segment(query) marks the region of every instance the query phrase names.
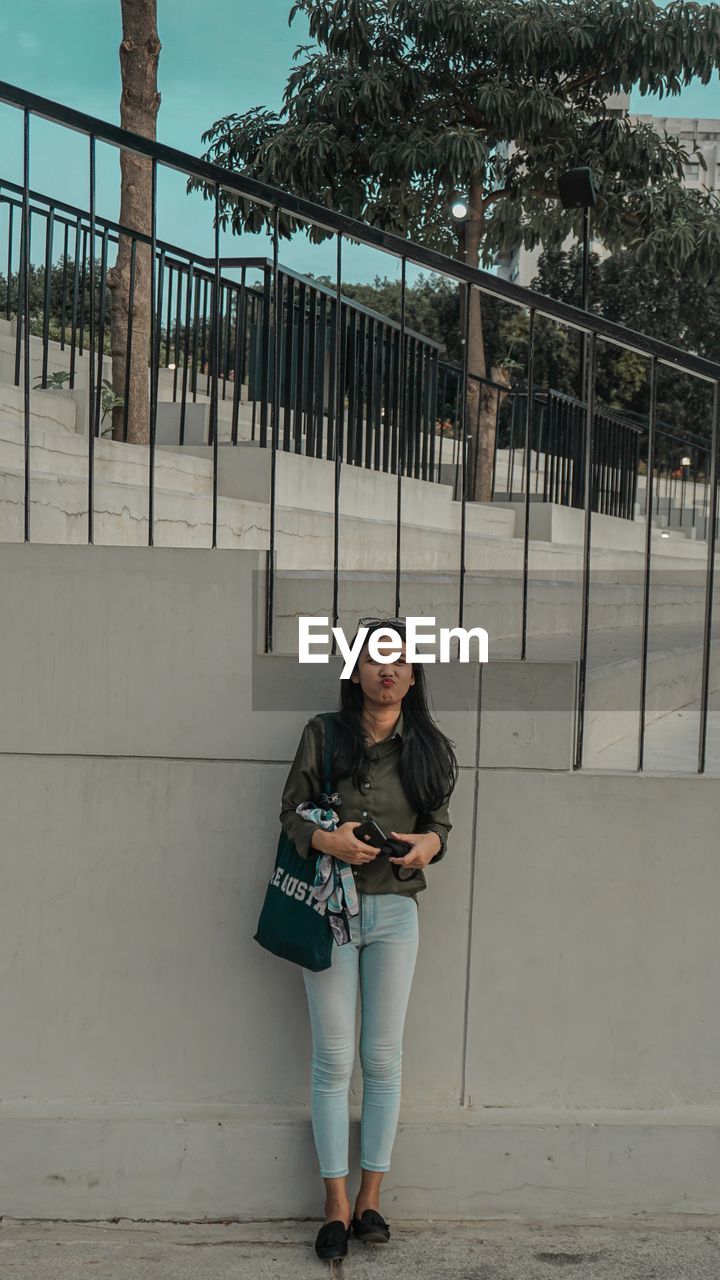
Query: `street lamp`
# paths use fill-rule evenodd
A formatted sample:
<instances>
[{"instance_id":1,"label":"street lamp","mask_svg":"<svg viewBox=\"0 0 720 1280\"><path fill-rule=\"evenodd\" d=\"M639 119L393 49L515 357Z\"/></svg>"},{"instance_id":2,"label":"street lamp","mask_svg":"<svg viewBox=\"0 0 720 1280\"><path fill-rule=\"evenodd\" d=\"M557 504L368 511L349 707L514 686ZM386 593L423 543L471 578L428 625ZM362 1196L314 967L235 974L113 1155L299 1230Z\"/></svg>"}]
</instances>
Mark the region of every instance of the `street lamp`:
<instances>
[{"instance_id":1,"label":"street lamp","mask_svg":"<svg viewBox=\"0 0 720 1280\"><path fill-rule=\"evenodd\" d=\"M453 221L457 224L462 255L462 260L466 261L466 228L471 216L469 199L463 192L455 191L452 195L450 202L450 213Z\"/></svg>"},{"instance_id":2,"label":"street lamp","mask_svg":"<svg viewBox=\"0 0 720 1280\"><path fill-rule=\"evenodd\" d=\"M588 166L569 169L559 177L558 188L563 208L584 208L583 231L582 307L586 312L589 308L589 252L590 208L596 204L597 194L593 173ZM587 333L583 330L581 340L580 380L580 400L584 399L586 376Z\"/></svg>"}]
</instances>

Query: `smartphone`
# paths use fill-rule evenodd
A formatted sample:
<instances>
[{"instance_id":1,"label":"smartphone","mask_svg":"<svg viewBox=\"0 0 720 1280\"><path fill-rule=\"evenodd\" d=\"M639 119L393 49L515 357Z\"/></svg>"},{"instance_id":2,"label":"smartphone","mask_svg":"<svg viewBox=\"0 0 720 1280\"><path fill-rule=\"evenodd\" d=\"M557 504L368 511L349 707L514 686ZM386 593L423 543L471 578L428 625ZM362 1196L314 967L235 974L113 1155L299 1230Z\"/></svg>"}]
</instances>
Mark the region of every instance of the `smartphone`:
<instances>
[{"instance_id":1,"label":"smartphone","mask_svg":"<svg viewBox=\"0 0 720 1280\"><path fill-rule=\"evenodd\" d=\"M378 825L372 818L368 818L355 828L354 833L355 837L364 843L374 847L381 848L387 844L387 838Z\"/></svg>"}]
</instances>

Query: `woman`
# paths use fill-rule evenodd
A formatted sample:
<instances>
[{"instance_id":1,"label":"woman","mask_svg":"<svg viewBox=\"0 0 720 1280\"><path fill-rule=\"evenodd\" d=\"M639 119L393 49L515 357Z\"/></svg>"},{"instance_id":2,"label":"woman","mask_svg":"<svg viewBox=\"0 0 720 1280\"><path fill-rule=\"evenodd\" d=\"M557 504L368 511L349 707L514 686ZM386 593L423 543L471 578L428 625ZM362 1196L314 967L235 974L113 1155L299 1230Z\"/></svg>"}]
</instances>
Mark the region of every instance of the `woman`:
<instances>
[{"instance_id":1,"label":"woman","mask_svg":"<svg viewBox=\"0 0 720 1280\"><path fill-rule=\"evenodd\" d=\"M302 856L329 853L352 868L358 903L357 915L349 915L350 940L334 946L331 968L318 972L302 969L309 1007L313 1047L311 1096L313 1135L326 1192L324 1221L314 1246L321 1259L345 1257L351 1229L362 1241L386 1242L391 1232L379 1209L380 1184L389 1166L399 1113L403 1029L418 947L418 893L427 887L423 868L442 859L451 825L447 805L457 778L458 765L451 742L440 732L428 709L424 667L406 662L403 620L360 619L369 631L351 677L342 681L333 757L333 788L341 797L338 828L330 832L303 819L296 807L317 798L323 789L324 722L317 716L307 723L285 786L280 819ZM348 1192L349 1085L355 1057L356 1006L359 984L362 1010L360 1055L363 1077L361 1128L362 1183L352 1212ZM355 828L371 817L385 835L407 842L410 847L404 857L392 857L355 837ZM403 639L401 656L393 661L375 661L367 646L372 633L392 627Z\"/></svg>"}]
</instances>

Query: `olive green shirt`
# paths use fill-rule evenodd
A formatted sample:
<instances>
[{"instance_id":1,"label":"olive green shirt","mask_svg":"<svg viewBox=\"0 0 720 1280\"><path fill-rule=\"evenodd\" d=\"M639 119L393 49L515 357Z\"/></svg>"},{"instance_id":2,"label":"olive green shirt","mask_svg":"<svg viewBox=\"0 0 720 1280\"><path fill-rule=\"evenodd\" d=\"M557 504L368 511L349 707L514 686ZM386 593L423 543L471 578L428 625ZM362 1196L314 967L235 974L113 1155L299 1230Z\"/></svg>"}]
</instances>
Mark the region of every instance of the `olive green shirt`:
<instances>
[{"instance_id":1,"label":"olive green shirt","mask_svg":"<svg viewBox=\"0 0 720 1280\"><path fill-rule=\"evenodd\" d=\"M340 823L372 817L387 836L392 831L408 833L437 832L442 842L441 848L431 860L433 864L445 856L447 835L451 829L447 802L433 812L417 814L403 790L398 770L403 732L402 712L392 733L388 738L369 746L370 767L361 789L357 789L350 778L333 779L333 789L343 797L337 811ZM296 806L308 801L316 802L323 790L324 723L317 715L306 724L284 788L280 817L281 824L302 857L316 856L319 851L311 848L311 839L316 826L296 812ZM370 862L352 866L357 889L370 894L398 893L413 896L428 886L423 869L417 868L417 877L406 881L397 880L387 857L379 855Z\"/></svg>"}]
</instances>

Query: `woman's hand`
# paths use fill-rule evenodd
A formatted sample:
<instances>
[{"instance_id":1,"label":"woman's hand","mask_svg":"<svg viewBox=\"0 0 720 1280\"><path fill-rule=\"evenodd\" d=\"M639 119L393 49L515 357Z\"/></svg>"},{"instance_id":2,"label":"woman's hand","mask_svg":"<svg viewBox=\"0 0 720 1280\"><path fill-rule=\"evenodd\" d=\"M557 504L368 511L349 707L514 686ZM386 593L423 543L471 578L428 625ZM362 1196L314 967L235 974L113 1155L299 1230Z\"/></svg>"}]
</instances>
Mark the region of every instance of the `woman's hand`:
<instances>
[{"instance_id":1,"label":"woman's hand","mask_svg":"<svg viewBox=\"0 0 720 1280\"><path fill-rule=\"evenodd\" d=\"M343 823L332 832L319 827L314 831L311 840L311 846L325 853L331 854L344 862L355 865L373 861L379 852L379 848L368 845L354 837L354 829L363 824L359 822L348 821Z\"/></svg>"},{"instance_id":2,"label":"woman's hand","mask_svg":"<svg viewBox=\"0 0 720 1280\"><path fill-rule=\"evenodd\" d=\"M442 847L442 841L437 832L406 834L393 832L389 832L393 838L407 842L412 847L404 857L389 857L389 862L410 867L425 868Z\"/></svg>"}]
</instances>

